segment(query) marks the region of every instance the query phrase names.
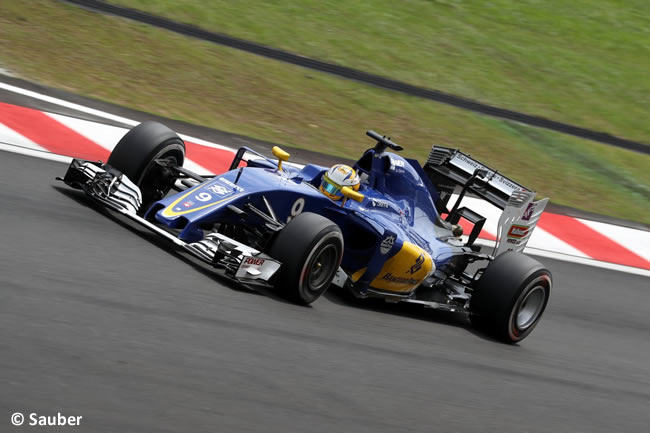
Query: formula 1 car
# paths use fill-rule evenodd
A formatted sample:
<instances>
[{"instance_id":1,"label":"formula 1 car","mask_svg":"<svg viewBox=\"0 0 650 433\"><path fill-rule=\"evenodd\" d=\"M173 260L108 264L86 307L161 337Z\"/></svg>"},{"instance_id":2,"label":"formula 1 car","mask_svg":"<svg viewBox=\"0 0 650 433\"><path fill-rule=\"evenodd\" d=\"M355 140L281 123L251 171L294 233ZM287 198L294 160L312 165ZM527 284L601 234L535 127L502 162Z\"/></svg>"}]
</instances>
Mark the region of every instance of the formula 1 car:
<instances>
[{"instance_id":1,"label":"formula 1 car","mask_svg":"<svg viewBox=\"0 0 650 433\"><path fill-rule=\"evenodd\" d=\"M549 199L534 201L535 193L455 149L434 145L424 166L395 154L403 147L370 130L366 134L377 142L351 167L328 168L310 164L300 167L287 163L289 154L274 146L272 159L244 146L237 151L228 171L215 175L201 175L183 168L185 145L176 133L158 122L145 122L131 129L115 147L106 163L74 159L62 179L66 184L82 190L99 203L122 214L213 266L218 273L243 284L260 284L273 287L298 304L310 304L320 297L331 284L347 289L358 298L381 298L389 302L407 302L469 315L471 322L504 342L515 343L527 337L539 321L549 300L552 283L551 273L538 262L521 253ZM475 243L486 219L475 211L460 205L467 194L478 196L502 209L497 243L489 255ZM462 217L474 225L468 236L464 236L459 221ZM447 208L453 192L459 193L451 210ZM347 180L337 184L330 179L338 174ZM357 179L355 185L345 186L350 179Z\"/></svg>"}]
</instances>

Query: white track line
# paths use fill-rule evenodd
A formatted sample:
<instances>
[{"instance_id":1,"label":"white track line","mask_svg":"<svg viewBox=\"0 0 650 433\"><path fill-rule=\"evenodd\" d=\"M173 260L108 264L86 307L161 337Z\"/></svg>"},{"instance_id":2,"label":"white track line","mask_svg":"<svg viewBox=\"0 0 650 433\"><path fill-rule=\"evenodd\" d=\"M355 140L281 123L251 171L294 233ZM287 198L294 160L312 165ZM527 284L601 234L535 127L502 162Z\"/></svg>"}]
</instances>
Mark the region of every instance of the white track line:
<instances>
[{"instance_id":1,"label":"white track line","mask_svg":"<svg viewBox=\"0 0 650 433\"><path fill-rule=\"evenodd\" d=\"M4 83L0 82L0 89L2 89L40 100L85 113L133 126L142 122L94 109L39 93ZM225 146L210 142L194 137L189 136L182 134L178 134L182 139L206 146L221 149L233 151L233 149Z\"/></svg>"},{"instance_id":2,"label":"white track line","mask_svg":"<svg viewBox=\"0 0 650 433\"><path fill-rule=\"evenodd\" d=\"M99 123L57 114L44 112L51 118L85 137L91 141L96 143L110 152L124 135L128 132L128 129ZM182 166L196 173L205 174L210 174L210 171L194 161L187 158ZM187 141L193 141L190 137Z\"/></svg>"},{"instance_id":3,"label":"white track line","mask_svg":"<svg viewBox=\"0 0 650 433\"><path fill-rule=\"evenodd\" d=\"M586 258L591 258L587 255L562 240L537 226L527 244L528 247L547 250L551 250L559 253ZM473 197L465 197L462 202L462 206L466 206L472 209L479 209L480 214L487 218L483 230L496 237L498 224L502 211L495 206L483 200ZM450 210L458 197L455 193L450 200L448 207Z\"/></svg>"},{"instance_id":4,"label":"white track line","mask_svg":"<svg viewBox=\"0 0 650 433\"><path fill-rule=\"evenodd\" d=\"M1 123L0 124L0 150L4 150L25 155L61 162L69 163L72 159L71 157L51 153L36 143L23 136L12 129Z\"/></svg>"},{"instance_id":5,"label":"white track line","mask_svg":"<svg viewBox=\"0 0 650 433\"><path fill-rule=\"evenodd\" d=\"M42 151L24 147L13 144L7 143L0 141L0 150L2 150L14 153L50 160L69 164L72 160L72 158L67 156L50 153L46 151Z\"/></svg>"},{"instance_id":6,"label":"white track line","mask_svg":"<svg viewBox=\"0 0 650 433\"><path fill-rule=\"evenodd\" d=\"M128 129L71 117L53 113L43 112L48 116L57 122L62 124L71 130L85 137L89 140L111 152L118 142L128 131Z\"/></svg>"},{"instance_id":7,"label":"white track line","mask_svg":"<svg viewBox=\"0 0 650 433\"><path fill-rule=\"evenodd\" d=\"M528 246L524 249L524 253L541 257L545 257L562 261L586 265L633 274L650 277L650 270L643 269L612 263L599 261L588 257L572 255L568 254L555 252ZM477 239L475 243L489 248L493 248L496 242L482 239ZM488 255L492 251L487 251ZM534 229L538 230L539 228Z\"/></svg>"},{"instance_id":8,"label":"white track line","mask_svg":"<svg viewBox=\"0 0 650 433\"><path fill-rule=\"evenodd\" d=\"M650 261L650 232L627 227L608 224L596 221L588 220L578 218L576 219L614 242L631 251L649 261Z\"/></svg>"},{"instance_id":9,"label":"white track line","mask_svg":"<svg viewBox=\"0 0 650 433\"><path fill-rule=\"evenodd\" d=\"M650 277L650 270L640 269L622 265L599 261L586 257L580 252L574 249L578 255L573 255L565 253L560 253L527 246L524 252L527 254L550 258L558 260L596 267L648 277ZM47 152L4 143L0 141L0 150L4 150L12 152L69 164L72 158ZM482 239L478 239L475 243L493 248L495 242ZM538 227L533 235L538 231L543 231ZM562 242L558 238L556 242ZM199 171L203 173L206 171Z\"/></svg>"},{"instance_id":10,"label":"white track line","mask_svg":"<svg viewBox=\"0 0 650 433\"><path fill-rule=\"evenodd\" d=\"M2 89L54 104L96 116L133 126L137 125L139 122L119 116L73 103L60 99L52 97L28 90L4 83L0 82L0 89Z\"/></svg>"},{"instance_id":11,"label":"white track line","mask_svg":"<svg viewBox=\"0 0 650 433\"><path fill-rule=\"evenodd\" d=\"M578 263L645 276L650 276L650 271L594 260L587 257L582 253L559 239L537 228L530 240L535 239L535 233L540 232L537 237L541 245L553 244L565 252L556 252L539 249L531 245L525 249L527 253ZM0 88L9 91L99 117L111 120L132 126L138 125L137 121L87 107L4 83L0 82ZM71 161L69 157L62 156L40 151L24 146L18 146L7 143L0 143L0 149L37 157L65 162ZM488 208L483 211L489 214L485 230L496 235L495 224L499 219ZM234 150L227 147L189 136L181 135L183 139L207 146L223 149ZM640 249L633 236L625 235L625 241L612 240L618 242L635 243L634 248L627 248L633 251L643 251L647 248L647 244L643 244ZM604 223L600 223L609 230L612 226ZM489 245L491 241L480 240L481 243ZM188 161L190 170L194 162ZM588 220L587 225L594 224L595 222ZM467 198L469 204L473 198ZM203 168L200 172L207 172ZM61 115L50 115L58 117ZM597 231L603 233L602 229Z\"/></svg>"},{"instance_id":12,"label":"white track line","mask_svg":"<svg viewBox=\"0 0 650 433\"><path fill-rule=\"evenodd\" d=\"M548 232L538 226L534 230L528 242L527 247L539 250L548 250L567 255L591 259L588 255L570 245L564 241Z\"/></svg>"},{"instance_id":13,"label":"white track line","mask_svg":"<svg viewBox=\"0 0 650 433\"><path fill-rule=\"evenodd\" d=\"M227 150L233 152L233 155L236 151L236 149L214 143L198 138L179 133L178 135L185 141L189 141L198 144L208 147L219 149Z\"/></svg>"},{"instance_id":14,"label":"white track line","mask_svg":"<svg viewBox=\"0 0 650 433\"><path fill-rule=\"evenodd\" d=\"M25 148L40 151L48 151L36 143L27 138L10 128L0 122L0 137L4 142L15 145Z\"/></svg>"}]
</instances>

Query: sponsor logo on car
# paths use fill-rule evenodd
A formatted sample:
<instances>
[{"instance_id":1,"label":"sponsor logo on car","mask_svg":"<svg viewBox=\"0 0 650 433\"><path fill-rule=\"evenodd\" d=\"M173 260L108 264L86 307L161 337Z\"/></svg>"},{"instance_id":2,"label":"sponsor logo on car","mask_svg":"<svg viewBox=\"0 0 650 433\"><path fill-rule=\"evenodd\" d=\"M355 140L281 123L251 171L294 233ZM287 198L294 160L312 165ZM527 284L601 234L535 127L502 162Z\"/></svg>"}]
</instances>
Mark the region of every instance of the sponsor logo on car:
<instances>
[{"instance_id":1,"label":"sponsor logo on car","mask_svg":"<svg viewBox=\"0 0 650 433\"><path fill-rule=\"evenodd\" d=\"M455 165L459 166L473 173L475 169L483 169L487 171L486 178L491 184L498 183L513 191L522 189L520 186L511 181L507 178L481 164L462 154L458 153L453 157L451 161L456 163ZM462 163L473 168L462 167Z\"/></svg>"},{"instance_id":2,"label":"sponsor logo on car","mask_svg":"<svg viewBox=\"0 0 650 433\"><path fill-rule=\"evenodd\" d=\"M244 260L244 264L248 265L261 266L264 264L265 260L265 259L258 258L252 257L248 257Z\"/></svg>"},{"instance_id":3,"label":"sponsor logo on car","mask_svg":"<svg viewBox=\"0 0 650 433\"><path fill-rule=\"evenodd\" d=\"M402 160L391 158L390 159L390 170L395 172L398 173L404 173L405 162Z\"/></svg>"},{"instance_id":4,"label":"sponsor logo on car","mask_svg":"<svg viewBox=\"0 0 650 433\"><path fill-rule=\"evenodd\" d=\"M421 281L419 280L414 278L400 277L392 275L390 272L383 275L381 279L396 283L402 284L413 285L417 284Z\"/></svg>"},{"instance_id":5,"label":"sponsor logo on car","mask_svg":"<svg viewBox=\"0 0 650 433\"><path fill-rule=\"evenodd\" d=\"M529 226L519 225L512 225L507 235L508 238L512 238L519 239L525 237L529 232L530 228Z\"/></svg>"},{"instance_id":6,"label":"sponsor logo on car","mask_svg":"<svg viewBox=\"0 0 650 433\"><path fill-rule=\"evenodd\" d=\"M183 202L182 206L186 208L188 208L192 206L193 204L194 206L194 202L190 200Z\"/></svg>"},{"instance_id":7,"label":"sponsor logo on car","mask_svg":"<svg viewBox=\"0 0 650 433\"><path fill-rule=\"evenodd\" d=\"M346 180L347 178L347 177L352 175L353 173L353 169L346 165L340 164L334 169L344 176L346 176Z\"/></svg>"},{"instance_id":8,"label":"sponsor logo on car","mask_svg":"<svg viewBox=\"0 0 650 433\"><path fill-rule=\"evenodd\" d=\"M214 193L215 194L220 195L222 196L232 192L231 190L223 186L219 185L211 185L206 187L206 189Z\"/></svg>"},{"instance_id":9,"label":"sponsor logo on car","mask_svg":"<svg viewBox=\"0 0 650 433\"><path fill-rule=\"evenodd\" d=\"M280 263L270 258L262 258L254 256L244 256L235 274L235 278L248 279L258 279L266 281L275 273L280 266Z\"/></svg>"},{"instance_id":10,"label":"sponsor logo on car","mask_svg":"<svg viewBox=\"0 0 650 433\"><path fill-rule=\"evenodd\" d=\"M411 267L409 271L407 271L408 273L413 274L420 270L425 261L424 255L420 254L416 260L415 264Z\"/></svg>"},{"instance_id":11,"label":"sponsor logo on car","mask_svg":"<svg viewBox=\"0 0 650 433\"><path fill-rule=\"evenodd\" d=\"M490 178L492 181L501 183L502 184L514 191L517 190L526 190L524 189L523 189L518 185L501 175L497 173L494 173Z\"/></svg>"},{"instance_id":12,"label":"sponsor logo on car","mask_svg":"<svg viewBox=\"0 0 650 433\"><path fill-rule=\"evenodd\" d=\"M239 192L243 192L244 190L245 189L223 177L219 177L219 180L229 186L234 190Z\"/></svg>"},{"instance_id":13,"label":"sponsor logo on car","mask_svg":"<svg viewBox=\"0 0 650 433\"><path fill-rule=\"evenodd\" d=\"M373 207L388 208L389 208L389 206L388 202L379 199L371 198L371 204Z\"/></svg>"},{"instance_id":14,"label":"sponsor logo on car","mask_svg":"<svg viewBox=\"0 0 650 433\"><path fill-rule=\"evenodd\" d=\"M529 221L530 219L533 215L535 208L535 203L529 203L527 208L524 212L523 217L522 215L522 220Z\"/></svg>"},{"instance_id":15,"label":"sponsor logo on car","mask_svg":"<svg viewBox=\"0 0 650 433\"><path fill-rule=\"evenodd\" d=\"M395 240L395 235L389 235L381 242L380 247L380 253L383 255L387 254L392 248L394 244Z\"/></svg>"}]
</instances>

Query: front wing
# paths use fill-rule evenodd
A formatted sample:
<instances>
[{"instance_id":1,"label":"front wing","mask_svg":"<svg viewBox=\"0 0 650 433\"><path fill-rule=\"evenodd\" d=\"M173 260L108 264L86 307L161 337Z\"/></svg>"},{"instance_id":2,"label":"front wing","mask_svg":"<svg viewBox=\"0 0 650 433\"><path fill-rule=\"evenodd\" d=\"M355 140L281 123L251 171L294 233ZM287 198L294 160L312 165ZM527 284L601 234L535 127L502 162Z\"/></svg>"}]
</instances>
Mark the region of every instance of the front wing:
<instances>
[{"instance_id":1,"label":"front wing","mask_svg":"<svg viewBox=\"0 0 650 433\"><path fill-rule=\"evenodd\" d=\"M205 262L222 271L225 276L243 283L270 284L280 268L281 263L253 248L219 233L210 233L198 242L187 243L180 239L173 233L141 217L137 214L142 204L142 196L140 190L128 177L112 167L96 162L74 159L71 163L63 179L57 178L71 187L85 191L87 195L104 206L117 212L144 227L161 236Z\"/></svg>"}]
</instances>

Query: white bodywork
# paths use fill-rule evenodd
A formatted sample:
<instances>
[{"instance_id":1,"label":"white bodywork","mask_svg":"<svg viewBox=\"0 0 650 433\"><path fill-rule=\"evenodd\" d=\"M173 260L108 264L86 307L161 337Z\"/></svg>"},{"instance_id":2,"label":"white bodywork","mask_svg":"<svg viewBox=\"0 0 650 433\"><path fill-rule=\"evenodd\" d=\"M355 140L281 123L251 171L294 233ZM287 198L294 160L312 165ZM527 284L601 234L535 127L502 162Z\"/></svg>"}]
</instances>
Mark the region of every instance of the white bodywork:
<instances>
[{"instance_id":1,"label":"white bodywork","mask_svg":"<svg viewBox=\"0 0 650 433\"><path fill-rule=\"evenodd\" d=\"M497 256L505 252L510 251L522 252L526 245L549 200L545 198L534 202L535 193L530 191L517 190L512 192L509 201L500 218L497 230L497 241L493 255Z\"/></svg>"}]
</instances>

